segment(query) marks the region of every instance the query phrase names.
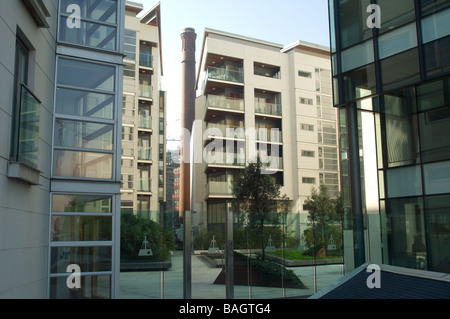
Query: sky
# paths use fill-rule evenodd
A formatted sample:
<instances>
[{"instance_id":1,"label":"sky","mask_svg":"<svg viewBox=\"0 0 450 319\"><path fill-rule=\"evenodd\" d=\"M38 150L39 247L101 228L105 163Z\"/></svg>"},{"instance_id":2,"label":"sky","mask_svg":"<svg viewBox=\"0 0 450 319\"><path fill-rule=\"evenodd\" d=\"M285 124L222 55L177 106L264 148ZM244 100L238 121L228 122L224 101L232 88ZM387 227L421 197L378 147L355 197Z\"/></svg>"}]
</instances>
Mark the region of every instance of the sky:
<instances>
[{"instance_id":1,"label":"sky","mask_svg":"<svg viewBox=\"0 0 450 319\"><path fill-rule=\"evenodd\" d=\"M196 69L198 69L199 59L205 28L213 29L280 44L286 46L300 40L322 45L329 46L328 11L327 0L228 0L224 1L212 0L160 0L161 10L162 51L163 66L162 90L167 92L167 136L169 140L173 137L179 138L181 130L180 124L181 84L181 40L180 35L186 27L194 28L197 35L196 46L197 61ZM143 13L152 8L158 0L132 0L135 2L142 3L144 7ZM168 141L168 150L176 147L177 143Z\"/></svg>"}]
</instances>

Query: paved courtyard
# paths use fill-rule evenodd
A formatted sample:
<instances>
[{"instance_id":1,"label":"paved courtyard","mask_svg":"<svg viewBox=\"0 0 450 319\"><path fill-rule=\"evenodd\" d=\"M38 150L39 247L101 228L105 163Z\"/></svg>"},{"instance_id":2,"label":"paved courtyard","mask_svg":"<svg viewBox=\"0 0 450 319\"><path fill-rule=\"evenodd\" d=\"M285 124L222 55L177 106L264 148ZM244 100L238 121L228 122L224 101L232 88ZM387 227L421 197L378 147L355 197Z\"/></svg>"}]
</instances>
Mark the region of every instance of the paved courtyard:
<instances>
[{"instance_id":1,"label":"paved courtyard","mask_svg":"<svg viewBox=\"0 0 450 319\"><path fill-rule=\"evenodd\" d=\"M172 257L172 266L168 271L132 272L122 272L120 276L120 298L125 299L158 299L162 298L171 299L183 299L183 255L181 251L176 251ZM283 296L283 288L261 287L252 287L235 285L234 290L235 299L270 299L288 297L308 296L313 294L315 284L317 292L342 277L342 265L324 265L315 267L310 266L298 267L294 267L288 268L293 270L307 287L307 289L286 289ZM219 285L213 283L221 271L221 268L213 268L202 260L198 255L192 255L192 299L225 299L225 285Z\"/></svg>"}]
</instances>

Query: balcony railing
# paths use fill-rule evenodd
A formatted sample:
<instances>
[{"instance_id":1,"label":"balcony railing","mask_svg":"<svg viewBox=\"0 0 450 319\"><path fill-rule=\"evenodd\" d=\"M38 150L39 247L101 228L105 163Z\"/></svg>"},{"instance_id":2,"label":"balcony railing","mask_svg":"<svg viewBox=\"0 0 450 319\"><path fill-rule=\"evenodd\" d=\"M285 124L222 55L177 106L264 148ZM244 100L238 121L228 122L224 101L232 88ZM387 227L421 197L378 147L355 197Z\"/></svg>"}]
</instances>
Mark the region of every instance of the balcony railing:
<instances>
[{"instance_id":1,"label":"balcony railing","mask_svg":"<svg viewBox=\"0 0 450 319\"><path fill-rule=\"evenodd\" d=\"M257 128L256 131L256 137L257 141L267 142L278 143L282 143L282 133L280 130L276 129Z\"/></svg>"},{"instance_id":2,"label":"balcony railing","mask_svg":"<svg viewBox=\"0 0 450 319\"><path fill-rule=\"evenodd\" d=\"M233 192L232 185L230 182L220 181L209 181L206 186L206 196L233 196Z\"/></svg>"},{"instance_id":3,"label":"balcony railing","mask_svg":"<svg viewBox=\"0 0 450 319\"><path fill-rule=\"evenodd\" d=\"M231 70L223 68L212 67L208 67L207 72L207 79L211 79L225 81L237 83L244 83L244 76L242 71Z\"/></svg>"},{"instance_id":4,"label":"balcony railing","mask_svg":"<svg viewBox=\"0 0 450 319\"><path fill-rule=\"evenodd\" d=\"M150 98L154 97L153 96L153 93L152 86L147 84L139 84L139 97Z\"/></svg>"},{"instance_id":5,"label":"balcony railing","mask_svg":"<svg viewBox=\"0 0 450 319\"><path fill-rule=\"evenodd\" d=\"M139 146L138 149L138 160L143 160L150 161L151 159L151 147L141 146Z\"/></svg>"},{"instance_id":6,"label":"balcony railing","mask_svg":"<svg viewBox=\"0 0 450 319\"><path fill-rule=\"evenodd\" d=\"M137 191L140 192L151 192L151 179L138 179L137 186Z\"/></svg>"},{"instance_id":7,"label":"balcony railing","mask_svg":"<svg viewBox=\"0 0 450 319\"><path fill-rule=\"evenodd\" d=\"M211 166L218 165L239 166L245 166L246 162L245 159L245 155L238 154L234 153L218 152L213 153L215 154L209 153L205 154L205 162L209 165L213 165Z\"/></svg>"},{"instance_id":8,"label":"balcony railing","mask_svg":"<svg viewBox=\"0 0 450 319\"><path fill-rule=\"evenodd\" d=\"M145 67L152 68L153 66L153 56L148 52L140 52L139 57L139 65Z\"/></svg>"},{"instance_id":9,"label":"balcony railing","mask_svg":"<svg viewBox=\"0 0 450 319\"><path fill-rule=\"evenodd\" d=\"M38 165L38 155L39 133L40 102L26 86L22 84L21 88L20 109L18 141L17 161L28 165L36 169Z\"/></svg>"},{"instance_id":10,"label":"balcony railing","mask_svg":"<svg viewBox=\"0 0 450 319\"><path fill-rule=\"evenodd\" d=\"M138 127L144 129L152 129L152 117L147 115L139 115L138 122Z\"/></svg>"},{"instance_id":11,"label":"balcony railing","mask_svg":"<svg viewBox=\"0 0 450 319\"><path fill-rule=\"evenodd\" d=\"M223 124L213 123L208 123L207 126L208 135L210 136L223 137L231 138L244 139L245 137L245 132L243 127L235 127ZM216 131L219 130L221 134L220 136Z\"/></svg>"},{"instance_id":12,"label":"balcony railing","mask_svg":"<svg viewBox=\"0 0 450 319\"><path fill-rule=\"evenodd\" d=\"M219 95L213 95L211 94L207 96L206 106L207 108L211 107L216 108L233 110L240 111L244 111L244 101L243 99L235 98L230 98L225 96Z\"/></svg>"},{"instance_id":13,"label":"balcony railing","mask_svg":"<svg viewBox=\"0 0 450 319\"><path fill-rule=\"evenodd\" d=\"M280 116L282 115L281 107L281 103L265 103L257 101L255 103L255 113L259 113L271 115Z\"/></svg>"},{"instance_id":14,"label":"balcony railing","mask_svg":"<svg viewBox=\"0 0 450 319\"><path fill-rule=\"evenodd\" d=\"M267 169L283 169L283 159L282 157L268 156L261 156L261 160L263 164L263 166Z\"/></svg>"}]
</instances>

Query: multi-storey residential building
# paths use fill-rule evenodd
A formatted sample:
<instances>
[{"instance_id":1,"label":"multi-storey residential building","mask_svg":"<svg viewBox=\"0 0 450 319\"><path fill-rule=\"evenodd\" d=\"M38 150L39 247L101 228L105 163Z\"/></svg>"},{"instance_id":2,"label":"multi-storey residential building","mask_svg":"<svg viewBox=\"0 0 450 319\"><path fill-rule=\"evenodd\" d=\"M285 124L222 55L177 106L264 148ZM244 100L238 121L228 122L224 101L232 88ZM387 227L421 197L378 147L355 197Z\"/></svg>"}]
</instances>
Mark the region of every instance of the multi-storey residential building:
<instances>
[{"instance_id":1,"label":"multi-storey residential building","mask_svg":"<svg viewBox=\"0 0 450 319\"><path fill-rule=\"evenodd\" d=\"M335 106L339 108L341 132L341 149L344 197L348 221L344 223L344 256L346 269L351 270L367 261L375 263L449 273L450 203L450 142L448 138L450 127L449 73L450 69L449 51L450 45L450 1L383 0L369 1L350 0L346 1L330 0L331 44Z\"/></svg>"},{"instance_id":2,"label":"multi-storey residential building","mask_svg":"<svg viewBox=\"0 0 450 319\"><path fill-rule=\"evenodd\" d=\"M281 187L281 194L286 194L292 202L292 212L301 213L307 212L302 204L311 193L311 187L324 183L328 185L332 194L337 195L339 189L337 141L337 112L332 108L331 69L329 48L300 41L286 47L273 43L215 30L205 29L197 83L196 124L202 123L202 149L197 148L200 142L196 139L194 152L195 174L193 185L195 196L194 210L203 213L202 223L205 231L224 230L227 205L233 197L232 190L233 177L259 154L269 163L268 172Z\"/></svg>"},{"instance_id":3,"label":"multi-storey residential building","mask_svg":"<svg viewBox=\"0 0 450 319\"><path fill-rule=\"evenodd\" d=\"M122 99L122 69L124 0L76 1L58 1L27 0L1 2L0 19L4 48L0 57L4 92L1 104L2 120L1 175L2 191L0 225L5 226L1 232L1 256L0 293L1 297L56 298L110 298L117 295L119 248L117 244L119 235L120 183L120 133L121 116L116 110ZM77 271L81 289L72 289L67 283L67 273Z\"/></svg>"},{"instance_id":4,"label":"multi-storey residential building","mask_svg":"<svg viewBox=\"0 0 450 319\"><path fill-rule=\"evenodd\" d=\"M147 214L151 211L159 211L161 202L165 202L166 134L165 129L166 107L166 93L160 90L161 78L163 74L162 59L160 12L160 7L159 3L139 17L138 16L143 10L143 5L132 2L126 2L126 7L124 49L126 55L124 59L124 86L122 116L122 135L121 208L123 212L137 212Z\"/></svg>"}]
</instances>

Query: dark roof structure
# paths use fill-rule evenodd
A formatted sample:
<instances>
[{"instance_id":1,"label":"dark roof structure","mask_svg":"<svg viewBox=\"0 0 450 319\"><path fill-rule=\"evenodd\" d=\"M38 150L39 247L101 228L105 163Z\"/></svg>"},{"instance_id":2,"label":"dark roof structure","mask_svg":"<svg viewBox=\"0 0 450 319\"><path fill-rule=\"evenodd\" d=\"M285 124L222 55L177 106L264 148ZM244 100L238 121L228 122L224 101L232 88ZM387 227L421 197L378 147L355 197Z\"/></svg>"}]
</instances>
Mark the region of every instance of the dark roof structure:
<instances>
[{"instance_id":1,"label":"dark roof structure","mask_svg":"<svg viewBox=\"0 0 450 319\"><path fill-rule=\"evenodd\" d=\"M376 274L374 270L370 268L370 264L367 263L359 267L321 291L313 295L308 299L450 299L450 274L411 269L387 265L378 265L379 272ZM379 288L373 286L377 280L379 284ZM378 276L376 281L375 276Z\"/></svg>"}]
</instances>

